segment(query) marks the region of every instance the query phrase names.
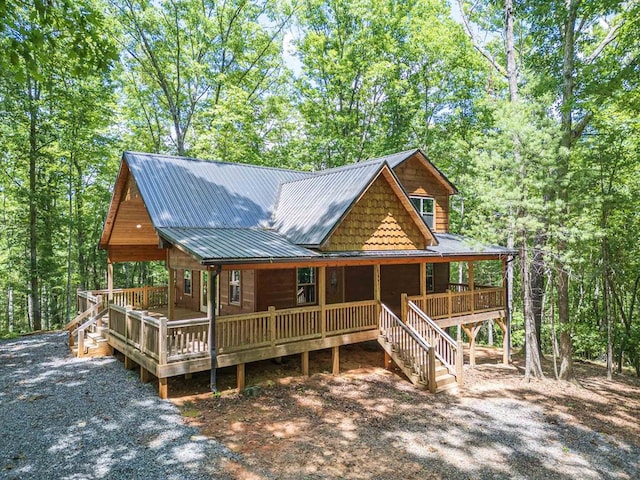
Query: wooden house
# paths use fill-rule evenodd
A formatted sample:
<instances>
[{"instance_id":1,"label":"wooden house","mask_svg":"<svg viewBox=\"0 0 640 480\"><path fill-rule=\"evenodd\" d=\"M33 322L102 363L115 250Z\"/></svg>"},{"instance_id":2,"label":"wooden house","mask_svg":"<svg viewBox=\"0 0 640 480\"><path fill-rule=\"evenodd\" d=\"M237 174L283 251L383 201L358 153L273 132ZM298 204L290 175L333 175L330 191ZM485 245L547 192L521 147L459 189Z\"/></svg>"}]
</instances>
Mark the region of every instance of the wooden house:
<instances>
[{"instance_id":1,"label":"wooden house","mask_svg":"<svg viewBox=\"0 0 640 480\"><path fill-rule=\"evenodd\" d=\"M79 293L79 315L69 325L71 342L79 355L109 353L113 348L125 354L126 364L139 364L143 382L157 376L162 398L167 396L167 378L210 369L214 390L216 368L237 365L239 389L243 387L245 363L294 354L302 355L302 371L308 375L309 351L333 348L334 371L338 370L340 345L376 340L413 382L437 392L458 384L462 376L462 339L449 337L444 328L458 326L466 332L472 347L481 322L494 319L508 338L507 291L501 275L495 285L478 285L474 280L474 264L498 260L502 272L514 252L501 247L483 245L468 238L449 233L450 196L458 191L419 148L315 173L142 153L124 152L99 245L108 251L109 273L106 290ZM119 289L113 285L112 264L116 262L164 260L168 273L168 286ZM465 262L468 272L465 283L451 283L451 262Z\"/></svg>"}]
</instances>

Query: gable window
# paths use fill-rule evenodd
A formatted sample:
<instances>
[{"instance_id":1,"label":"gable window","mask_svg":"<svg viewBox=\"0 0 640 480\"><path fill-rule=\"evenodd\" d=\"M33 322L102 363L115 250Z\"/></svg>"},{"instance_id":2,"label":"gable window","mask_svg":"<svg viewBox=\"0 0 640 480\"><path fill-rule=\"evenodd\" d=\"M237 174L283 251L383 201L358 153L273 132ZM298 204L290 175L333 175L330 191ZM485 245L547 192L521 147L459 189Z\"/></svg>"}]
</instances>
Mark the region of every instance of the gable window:
<instances>
[{"instance_id":1,"label":"gable window","mask_svg":"<svg viewBox=\"0 0 640 480\"><path fill-rule=\"evenodd\" d=\"M192 271L190 270L185 270L184 273L184 294L188 295L192 295Z\"/></svg>"},{"instance_id":2,"label":"gable window","mask_svg":"<svg viewBox=\"0 0 640 480\"><path fill-rule=\"evenodd\" d=\"M297 268L297 305L308 304L314 304L316 301L316 268L305 267L305 268Z\"/></svg>"},{"instance_id":3,"label":"gable window","mask_svg":"<svg viewBox=\"0 0 640 480\"><path fill-rule=\"evenodd\" d=\"M231 270L229 276L229 304L240 305L241 301L241 274L240 270Z\"/></svg>"},{"instance_id":4,"label":"gable window","mask_svg":"<svg viewBox=\"0 0 640 480\"><path fill-rule=\"evenodd\" d=\"M432 263L427 263L426 266L426 291L429 292L434 292L434 264Z\"/></svg>"},{"instance_id":5,"label":"gable window","mask_svg":"<svg viewBox=\"0 0 640 480\"><path fill-rule=\"evenodd\" d=\"M409 196L412 203L423 218L426 224L432 229L434 228L434 214L435 210L434 199L429 197Z\"/></svg>"}]
</instances>

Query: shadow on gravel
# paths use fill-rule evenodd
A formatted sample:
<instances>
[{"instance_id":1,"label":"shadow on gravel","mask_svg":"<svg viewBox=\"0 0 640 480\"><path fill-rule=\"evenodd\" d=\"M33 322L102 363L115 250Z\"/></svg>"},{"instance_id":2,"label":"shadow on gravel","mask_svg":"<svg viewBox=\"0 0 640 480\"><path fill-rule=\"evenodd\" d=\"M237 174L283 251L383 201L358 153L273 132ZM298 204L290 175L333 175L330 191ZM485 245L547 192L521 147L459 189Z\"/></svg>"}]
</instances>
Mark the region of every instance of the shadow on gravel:
<instances>
[{"instance_id":1,"label":"shadow on gravel","mask_svg":"<svg viewBox=\"0 0 640 480\"><path fill-rule=\"evenodd\" d=\"M184 425L176 407L168 402L159 400L153 388L140 383L136 375L126 370L114 358L90 359L75 359L70 356L64 334L43 334L0 343L0 420L2 439L0 446L0 478L21 478L94 479L102 478L145 479L161 478L174 479L204 478L215 472L220 458L230 456L225 448L198 434L197 430Z\"/></svg>"},{"instance_id":2,"label":"shadow on gravel","mask_svg":"<svg viewBox=\"0 0 640 480\"><path fill-rule=\"evenodd\" d=\"M208 434L261 467L253 472L253 478L322 479L500 479L640 479L638 464L640 449L637 444L623 442L580 425L575 425L556 415L548 415L541 399L519 398L508 391L494 391L434 396L419 390L391 373L380 369L366 369L363 374L315 375L308 379L297 378L262 388L257 396L232 395L216 399L196 400L193 405L201 414L192 421ZM562 402L562 398L553 398L548 401Z\"/></svg>"}]
</instances>

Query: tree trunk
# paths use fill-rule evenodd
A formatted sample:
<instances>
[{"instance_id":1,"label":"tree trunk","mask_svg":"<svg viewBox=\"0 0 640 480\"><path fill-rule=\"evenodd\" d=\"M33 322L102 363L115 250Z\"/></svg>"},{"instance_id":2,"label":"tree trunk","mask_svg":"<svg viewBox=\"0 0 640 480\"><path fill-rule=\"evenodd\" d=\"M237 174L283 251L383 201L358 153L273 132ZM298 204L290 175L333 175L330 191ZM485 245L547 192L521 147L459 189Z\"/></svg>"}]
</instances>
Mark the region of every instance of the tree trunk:
<instances>
[{"instance_id":1,"label":"tree trunk","mask_svg":"<svg viewBox=\"0 0 640 480\"><path fill-rule=\"evenodd\" d=\"M33 330L41 330L41 316L39 290L38 261L37 254L37 160L38 155L37 140L37 132L39 88L34 80L30 79L28 84L29 94L29 119L30 123L29 140L29 254L30 262L29 267L31 318L31 323Z\"/></svg>"},{"instance_id":2,"label":"tree trunk","mask_svg":"<svg viewBox=\"0 0 640 480\"><path fill-rule=\"evenodd\" d=\"M579 0L570 0L567 4L567 15L563 31L563 61L562 65L563 83L561 113L561 125L562 133L557 164L557 176L556 189L560 207L558 226L562 227L567 225L568 215L569 189L568 180L570 153L573 144L572 125L572 113L574 98L575 48L575 28ZM560 327L560 364L559 379L571 381L575 380L572 358L572 350L571 327L569 313L569 276L568 267L565 263L565 258L568 248L566 237L561 231L557 244L557 254L556 267L558 275L557 291L558 297L558 319Z\"/></svg>"},{"instance_id":3,"label":"tree trunk","mask_svg":"<svg viewBox=\"0 0 640 480\"><path fill-rule=\"evenodd\" d=\"M539 350L537 342L535 321L533 314L531 291L531 279L528 248L526 239L521 237L520 259L521 265L521 277L523 297L523 304L525 327L525 338L526 346L525 353L526 357L525 366L525 380L530 381L531 377L538 378L544 378Z\"/></svg>"}]
</instances>

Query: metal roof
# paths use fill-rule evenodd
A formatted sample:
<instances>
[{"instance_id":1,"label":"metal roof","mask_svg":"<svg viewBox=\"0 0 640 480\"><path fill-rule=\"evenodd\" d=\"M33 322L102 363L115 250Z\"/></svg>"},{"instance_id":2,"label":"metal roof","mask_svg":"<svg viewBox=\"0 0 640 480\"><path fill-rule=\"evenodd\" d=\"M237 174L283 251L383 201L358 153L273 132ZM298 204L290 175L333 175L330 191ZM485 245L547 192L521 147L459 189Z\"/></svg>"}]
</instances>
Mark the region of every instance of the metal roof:
<instances>
[{"instance_id":1,"label":"metal roof","mask_svg":"<svg viewBox=\"0 0 640 480\"><path fill-rule=\"evenodd\" d=\"M241 164L197 160L189 158L143 153L125 152L124 157L134 178L155 227L234 227L245 228L269 225L280 186L284 182L310 177L311 173Z\"/></svg>"},{"instance_id":2,"label":"metal roof","mask_svg":"<svg viewBox=\"0 0 640 480\"><path fill-rule=\"evenodd\" d=\"M273 227L292 242L300 245L311 246L319 246L352 204L356 201L382 167L382 163L367 162L334 169L326 170L304 179L282 184L278 202L273 219Z\"/></svg>"},{"instance_id":3,"label":"metal roof","mask_svg":"<svg viewBox=\"0 0 640 480\"><path fill-rule=\"evenodd\" d=\"M447 256L456 255L512 255L517 254L516 250L494 245L485 245L470 237L448 233L436 233L435 236L440 244L428 247L428 250L438 254Z\"/></svg>"},{"instance_id":4,"label":"metal roof","mask_svg":"<svg viewBox=\"0 0 640 480\"><path fill-rule=\"evenodd\" d=\"M195 257L203 263L216 263L216 261L245 260L293 259L316 257L320 254L293 244L273 231L261 229L219 228L165 228L157 228L160 236L172 243L176 244Z\"/></svg>"}]
</instances>

